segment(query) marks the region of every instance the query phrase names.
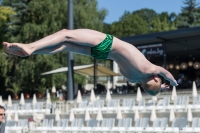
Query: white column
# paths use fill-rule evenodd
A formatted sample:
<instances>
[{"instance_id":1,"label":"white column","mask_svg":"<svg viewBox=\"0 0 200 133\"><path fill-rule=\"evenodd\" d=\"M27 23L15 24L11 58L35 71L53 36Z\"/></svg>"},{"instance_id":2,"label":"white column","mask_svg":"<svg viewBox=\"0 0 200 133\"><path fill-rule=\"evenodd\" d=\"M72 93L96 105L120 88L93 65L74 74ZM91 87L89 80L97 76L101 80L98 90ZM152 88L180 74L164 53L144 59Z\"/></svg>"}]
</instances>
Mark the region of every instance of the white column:
<instances>
[{"instance_id":1,"label":"white column","mask_svg":"<svg viewBox=\"0 0 200 133\"><path fill-rule=\"evenodd\" d=\"M118 70L118 66L116 62L114 60L113 62L113 71L117 73L119 73ZM115 84L116 85L118 80L118 76L114 76L113 79L113 84L112 82L113 88L115 88Z\"/></svg>"}]
</instances>

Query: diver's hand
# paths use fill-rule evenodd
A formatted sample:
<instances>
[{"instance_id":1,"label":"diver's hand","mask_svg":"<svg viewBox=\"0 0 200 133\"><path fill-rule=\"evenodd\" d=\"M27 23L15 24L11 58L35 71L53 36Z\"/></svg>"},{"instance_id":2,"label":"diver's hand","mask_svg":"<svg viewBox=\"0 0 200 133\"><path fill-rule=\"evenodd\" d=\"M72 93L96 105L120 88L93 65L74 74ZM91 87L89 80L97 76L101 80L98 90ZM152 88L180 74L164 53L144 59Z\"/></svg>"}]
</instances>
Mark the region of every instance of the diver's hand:
<instances>
[{"instance_id":1,"label":"diver's hand","mask_svg":"<svg viewBox=\"0 0 200 133\"><path fill-rule=\"evenodd\" d=\"M165 84L165 83L161 85L161 89L162 91L166 91L170 89L170 86Z\"/></svg>"},{"instance_id":2,"label":"diver's hand","mask_svg":"<svg viewBox=\"0 0 200 133\"><path fill-rule=\"evenodd\" d=\"M158 74L164 77L166 80L170 81L170 84L173 86L177 86L178 85L176 81L171 73L165 69L159 66L156 66L154 70L155 70L154 74Z\"/></svg>"},{"instance_id":3,"label":"diver's hand","mask_svg":"<svg viewBox=\"0 0 200 133\"><path fill-rule=\"evenodd\" d=\"M174 79L175 80L171 80L170 83L172 86L178 86L178 84L176 80Z\"/></svg>"}]
</instances>

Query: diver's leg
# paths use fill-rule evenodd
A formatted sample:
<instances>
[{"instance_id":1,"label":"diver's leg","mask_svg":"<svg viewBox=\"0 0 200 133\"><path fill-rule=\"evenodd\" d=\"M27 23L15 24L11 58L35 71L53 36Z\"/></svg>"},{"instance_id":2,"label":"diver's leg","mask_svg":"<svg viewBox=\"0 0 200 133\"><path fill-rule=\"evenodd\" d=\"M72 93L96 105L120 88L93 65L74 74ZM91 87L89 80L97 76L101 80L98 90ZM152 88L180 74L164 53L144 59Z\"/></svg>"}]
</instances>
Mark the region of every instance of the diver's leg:
<instances>
[{"instance_id":1,"label":"diver's leg","mask_svg":"<svg viewBox=\"0 0 200 133\"><path fill-rule=\"evenodd\" d=\"M69 42L74 42L81 45L86 46L94 46L100 43L105 38L105 34L97 31L86 29L68 30L64 29L60 31L48 36L37 41L26 45L18 43L13 43L3 42L3 44L7 52L13 54L18 52L15 51L20 51L25 54L25 56L31 55L34 51L35 51L49 47L53 47L62 43L66 41Z\"/></svg>"},{"instance_id":2,"label":"diver's leg","mask_svg":"<svg viewBox=\"0 0 200 133\"><path fill-rule=\"evenodd\" d=\"M74 52L76 53L85 55L90 56L91 54L90 55L91 48L87 46L84 46L69 42L64 42L60 44L53 47L46 48L37 50L32 53L33 54L53 54L58 53L63 51L70 52ZM15 55L22 57L25 57L26 56L22 51L18 50L6 50L7 53Z\"/></svg>"},{"instance_id":3,"label":"diver's leg","mask_svg":"<svg viewBox=\"0 0 200 133\"><path fill-rule=\"evenodd\" d=\"M76 44L69 42L64 42L59 45L53 46L55 47L46 48L34 51L32 54L53 54L58 53L64 51L68 52L72 52L85 55L90 56L90 54L91 48L87 46L84 46Z\"/></svg>"}]
</instances>

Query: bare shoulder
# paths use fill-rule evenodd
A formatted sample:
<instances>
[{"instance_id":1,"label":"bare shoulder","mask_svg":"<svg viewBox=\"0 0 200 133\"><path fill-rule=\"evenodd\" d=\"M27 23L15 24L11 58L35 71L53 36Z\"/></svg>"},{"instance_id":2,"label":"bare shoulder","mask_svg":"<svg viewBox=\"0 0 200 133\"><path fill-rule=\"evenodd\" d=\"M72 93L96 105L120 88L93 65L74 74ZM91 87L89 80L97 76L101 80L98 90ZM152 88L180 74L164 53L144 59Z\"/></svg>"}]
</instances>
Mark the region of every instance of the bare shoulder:
<instances>
[{"instance_id":1,"label":"bare shoulder","mask_svg":"<svg viewBox=\"0 0 200 133\"><path fill-rule=\"evenodd\" d=\"M160 66L153 65L155 66L152 68L152 73L155 74L160 74L160 75L169 73L167 70Z\"/></svg>"},{"instance_id":2,"label":"bare shoulder","mask_svg":"<svg viewBox=\"0 0 200 133\"><path fill-rule=\"evenodd\" d=\"M148 73L151 74L158 74L160 70L160 67L156 65L152 64L149 68L148 66Z\"/></svg>"}]
</instances>

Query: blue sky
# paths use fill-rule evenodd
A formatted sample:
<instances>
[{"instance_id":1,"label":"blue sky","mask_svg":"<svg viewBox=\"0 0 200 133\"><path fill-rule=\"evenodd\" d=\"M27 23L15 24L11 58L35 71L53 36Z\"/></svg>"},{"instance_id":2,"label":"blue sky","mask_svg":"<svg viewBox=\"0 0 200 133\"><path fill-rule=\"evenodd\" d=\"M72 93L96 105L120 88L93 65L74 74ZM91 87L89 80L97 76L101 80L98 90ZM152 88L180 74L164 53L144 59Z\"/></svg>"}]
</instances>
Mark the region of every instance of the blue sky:
<instances>
[{"instance_id":1,"label":"blue sky","mask_svg":"<svg viewBox=\"0 0 200 133\"><path fill-rule=\"evenodd\" d=\"M118 21L120 17L124 14L125 11L130 11L130 12L144 8L147 8L155 10L158 13L164 12L165 11L170 13L174 12L177 14L181 12L181 7L184 6L183 1L185 0L97 0L98 2L98 8L100 9L104 8L108 10L108 13L104 21L104 22L109 23L111 23L115 21ZM197 3L200 3L200 0L196 0Z\"/></svg>"}]
</instances>

